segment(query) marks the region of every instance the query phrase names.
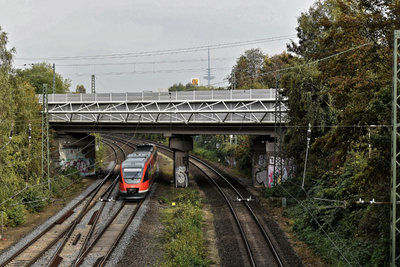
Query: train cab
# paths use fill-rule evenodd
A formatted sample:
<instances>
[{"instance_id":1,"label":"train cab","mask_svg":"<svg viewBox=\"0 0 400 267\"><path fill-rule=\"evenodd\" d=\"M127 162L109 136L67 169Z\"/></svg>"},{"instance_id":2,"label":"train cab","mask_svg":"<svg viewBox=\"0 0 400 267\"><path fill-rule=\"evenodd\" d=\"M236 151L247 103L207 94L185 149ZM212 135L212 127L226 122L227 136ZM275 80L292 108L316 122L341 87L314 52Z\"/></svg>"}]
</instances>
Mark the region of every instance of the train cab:
<instances>
[{"instance_id":1,"label":"train cab","mask_svg":"<svg viewBox=\"0 0 400 267\"><path fill-rule=\"evenodd\" d=\"M120 198L127 200L132 200L145 198L147 194L150 189L152 182L154 181L157 170L157 151L155 146L151 145L142 145L137 147L137 149L132 153L128 155L125 161L123 161L120 167L120 173L119 188Z\"/></svg>"}]
</instances>

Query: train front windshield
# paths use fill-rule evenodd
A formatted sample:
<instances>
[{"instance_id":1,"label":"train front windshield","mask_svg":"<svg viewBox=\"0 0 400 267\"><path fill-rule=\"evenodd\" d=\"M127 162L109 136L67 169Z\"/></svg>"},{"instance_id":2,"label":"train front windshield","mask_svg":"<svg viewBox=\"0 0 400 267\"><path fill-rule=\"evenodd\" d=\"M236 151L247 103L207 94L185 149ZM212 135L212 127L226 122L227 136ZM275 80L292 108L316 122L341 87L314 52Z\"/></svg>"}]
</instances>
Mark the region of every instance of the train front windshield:
<instances>
[{"instance_id":1,"label":"train front windshield","mask_svg":"<svg viewBox=\"0 0 400 267\"><path fill-rule=\"evenodd\" d=\"M124 179L127 184L137 184L140 182L142 175L142 169L138 168L127 168L123 169L123 175Z\"/></svg>"}]
</instances>

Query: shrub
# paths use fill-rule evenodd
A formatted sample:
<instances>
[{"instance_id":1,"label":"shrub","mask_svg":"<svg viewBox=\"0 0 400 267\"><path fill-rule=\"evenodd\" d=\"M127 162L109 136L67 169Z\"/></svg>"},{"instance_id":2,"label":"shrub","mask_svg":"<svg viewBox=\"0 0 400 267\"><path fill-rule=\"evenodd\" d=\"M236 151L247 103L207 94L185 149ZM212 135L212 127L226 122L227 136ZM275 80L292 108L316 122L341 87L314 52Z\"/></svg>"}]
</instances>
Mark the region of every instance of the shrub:
<instances>
[{"instance_id":1,"label":"shrub","mask_svg":"<svg viewBox=\"0 0 400 267\"><path fill-rule=\"evenodd\" d=\"M164 261L162 266L208 266L209 262L206 256L206 249L202 231L203 222L202 205L202 200L198 191L190 188L175 191L167 197L164 197L167 203L176 202L176 206L174 207L164 209L162 215L162 222L165 228L162 237L164 244Z\"/></svg>"},{"instance_id":2,"label":"shrub","mask_svg":"<svg viewBox=\"0 0 400 267\"><path fill-rule=\"evenodd\" d=\"M21 203L16 203L12 202L6 211L8 219L8 223L7 224L11 226L14 226L22 224L25 222L26 211L25 206Z\"/></svg>"},{"instance_id":3,"label":"shrub","mask_svg":"<svg viewBox=\"0 0 400 267\"><path fill-rule=\"evenodd\" d=\"M39 212L43 210L46 206L48 201L47 200L48 197L46 193L38 188L30 187L32 188L30 188L24 192L23 199L24 204L29 211L32 212Z\"/></svg>"}]
</instances>

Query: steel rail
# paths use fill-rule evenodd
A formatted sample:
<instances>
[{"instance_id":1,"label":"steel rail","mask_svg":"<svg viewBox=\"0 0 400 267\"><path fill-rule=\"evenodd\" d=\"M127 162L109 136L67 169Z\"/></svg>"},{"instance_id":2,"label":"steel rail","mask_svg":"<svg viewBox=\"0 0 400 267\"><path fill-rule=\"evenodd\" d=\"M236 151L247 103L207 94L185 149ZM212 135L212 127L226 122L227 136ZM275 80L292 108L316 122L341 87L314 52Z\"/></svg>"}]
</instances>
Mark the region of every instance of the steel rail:
<instances>
[{"instance_id":1,"label":"steel rail","mask_svg":"<svg viewBox=\"0 0 400 267\"><path fill-rule=\"evenodd\" d=\"M133 220L142 204L143 204L144 200L140 200L140 201L135 208L135 209L131 214L131 215L125 224L122 230L110 248L107 252L107 253L102 259L96 266L100 266L98 267L104 266L110 256L114 250L120 240L123 236L129 226Z\"/></svg>"},{"instance_id":2,"label":"steel rail","mask_svg":"<svg viewBox=\"0 0 400 267\"><path fill-rule=\"evenodd\" d=\"M95 266L103 266L115 248L117 244L124 234L136 215L143 202L143 200L139 201L137 204L134 211L133 211L128 219L124 225L123 229L121 231L113 243L110 247L105 256L99 258ZM85 258L91 251L96 245L101 238L109 228L121 212L125 207L126 206L126 202L124 201L120 208L118 210L113 216L107 223L105 226L97 236L95 240L88 246L77 261L75 266L78 266L82 264Z\"/></svg>"},{"instance_id":3,"label":"steel rail","mask_svg":"<svg viewBox=\"0 0 400 267\"><path fill-rule=\"evenodd\" d=\"M251 266L257 266L255 260L253 256L253 253L251 249L249 244L248 239L241 223L231 203L226 195L223 191L221 187L217 184L215 180L210 177L207 173L198 166L197 165L192 163L192 164L200 170L214 185L218 190L225 200L232 214L239 229L240 234L243 241L245 245L246 250Z\"/></svg>"},{"instance_id":4,"label":"steel rail","mask_svg":"<svg viewBox=\"0 0 400 267\"><path fill-rule=\"evenodd\" d=\"M254 220L259 228L274 257L279 266L284 266L282 261L280 257L273 244L271 239L265 230L260 221L252 209L248 204L249 203L243 202ZM194 166L198 168L201 172L207 176L208 178L217 188L226 201L234 217L239 229L241 233L242 239L246 236L244 232L242 233L243 229L233 208L226 195L222 191L219 185L217 185L215 181L198 166L192 162L191 162ZM217 170L209 164L202 160L197 157L190 155L190 159L197 161L206 166L224 180L235 193L241 198L244 198L239 191ZM248 253L250 262L253 266L257 266L255 264L254 257L249 255L252 253L246 238L245 244L247 253ZM155 144L160 148L165 150L171 153L173 151L163 145Z\"/></svg>"},{"instance_id":5,"label":"steel rail","mask_svg":"<svg viewBox=\"0 0 400 267\"><path fill-rule=\"evenodd\" d=\"M284 266L282 261L280 257L273 244L271 239L267 233L256 215L253 210L249 205L247 202L243 202L248 210L257 224L257 225L262 233L264 238L266 241L273 255L279 266ZM229 182L227 178L225 178L222 174L209 164L202 160L196 157L191 155L190 157L195 160L206 166L224 180L237 195L241 198L243 198L243 197L239 191ZM198 168L204 173L204 172L199 166L195 165ZM207 175L209 178L213 180L212 178Z\"/></svg>"},{"instance_id":6,"label":"steel rail","mask_svg":"<svg viewBox=\"0 0 400 267\"><path fill-rule=\"evenodd\" d=\"M196 161L202 164L208 168L223 180L240 198L243 198L242 194L217 170L209 164L202 160L192 155L190 156L191 164L197 168L214 184L225 200L234 218L237 225L246 249L250 264L253 266L257 266L256 262L254 258L253 253L249 244L248 239L238 216L229 199L225 193L215 180L203 170L198 165L194 163ZM278 266L284 266L282 261L271 240L257 216L252 209L248 204L249 203L244 202L245 205L259 229L263 236ZM162 145L155 144L161 149L172 153L172 150ZM127 141L120 137L111 137L115 140L117 139ZM152 143L151 142L139 140L143 142ZM106 263L102 259L101 262Z\"/></svg>"},{"instance_id":7,"label":"steel rail","mask_svg":"<svg viewBox=\"0 0 400 267\"><path fill-rule=\"evenodd\" d=\"M93 233L103 210L105 206L106 202L103 202L94 219L91 227L78 253L78 255L72 266L76 266L78 261L82 254L85 250L91 237ZM109 190L107 197L107 199L109 199L113 191L113 190L117 184L120 177L119 174L114 181L107 190L103 194L99 199L103 200L105 195L106 195L108 190ZM122 146L119 146L120 150L124 153L124 158L126 158L126 153L122 148ZM111 143L109 142L114 141L110 138L106 138L106 140L112 140L110 141L105 141ZM124 145L128 145L132 148L135 148L131 145L126 143L124 143Z\"/></svg>"},{"instance_id":8,"label":"steel rail","mask_svg":"<svg viewBox=\"0 0 400 267\"><path fill-rule=\"evenodd\" d=\"M91 225L91 227L83 242L83 243L78 253L78 255L76 259L73 264L73 266L76 266L76 262L85 249L94 231L100 217L106 204L106 202L102 202L102 206L98 209L94 219ZM100 198L100 199L104 199L104 197L107 193L107 199L109 199L117 183L118 183L119 175L116 178L106 191Z\"/></svg>"},{"instance_id":9,"label":"steel rail","mask_svg":"<svg viewBox=\"0 0 400 267\"><path fill-rule=\"evenodd\" d=\"M233 216L240 233L243 242L245 246L246 252L250 262L251 266L256 266L255 260L249 244L248 239L246 235L242 225L231 203L226 195L221 188L215 181L214 179L213 179L198 166L192 162L192 165L198 168L214 185L218 190L222 196L225 200ZM165 147L161 149L163 149L171 153L173 152L169 149L166 149Z\"/></svg>"},{"instance_id":10,"label":"steel rail","mask_svg":"<svg viewBox=\"0 0 400 267\"><path fill-rule=\"evenodd\" d=\"M60 220L64 220L70 216L76 208L91 196L96 194L98 191L98 187L104 183L108 178L112 171L110 171L103 179L98 186L97 186L92 190L84 197L80 200L71 208L62 215L58 220L47 227L31 240L25 245L16 252L12 254L9 258L0 265L2 267L6 266L14 260L28 248L32 245L53 228L57 225ZM37 255L28 262L26 266L31 266L48 250L56 243L67 233L69 228L68 228L61 232L52 242L48 243L46 247ZM114 152L115 156L116 154L115 150ZM116 164L116 160L114 166L114 168ZM87 202L90 203L90 201Z\"/></svg>"},{"instance_id":11,"label":"steel rail","mask_svg":"<svg viewBox=\"0 0 400 267\"><path fill-rule=\"evenodd\" d=\"M114 171L117 161L118 158L116 150L112 149L114 150L115 159L113 167L111 170L97 187L94 194L92 196L87 202L77 217L72 223L67 232L64 236L61 245L59 245L50 261L47 265L47 267L54 267L59 265L59 264L62 260L63 259L59 256L69 239L78 224L83 218L86 214L94 205L90 206L90 204L93 200L95 196L111 175ZM125 153L121 148L116 145L121 151L125 154ZM110 188L108 186L107 190ZM107 141L104 142L107 144Z\"/></svg>"}]
</instances>

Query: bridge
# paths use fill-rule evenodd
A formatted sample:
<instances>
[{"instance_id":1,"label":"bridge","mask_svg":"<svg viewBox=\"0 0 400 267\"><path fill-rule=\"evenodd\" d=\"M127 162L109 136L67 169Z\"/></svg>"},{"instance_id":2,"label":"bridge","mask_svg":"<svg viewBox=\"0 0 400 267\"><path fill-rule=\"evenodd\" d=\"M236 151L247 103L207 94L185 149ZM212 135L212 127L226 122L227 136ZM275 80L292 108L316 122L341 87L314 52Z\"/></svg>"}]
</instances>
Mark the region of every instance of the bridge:
<instances>
[{"instance_id":1,"label":"bridge","mask_svg":"<svg viewBox=\"0 0 400 267\"><path fill-rule=\"evenodd\" d=\"M162 92L99 93L95 94L50 94L47 99L48 105L47 111L50 126L59 133L117 132L128 133L161 133L169 137L169 147L174 150L174 169L175 183L177 187L186 187L188 183L189 172L188 159L188 152L192 150L193 146L191 135L206 134L237 134L266 136L264 140L253 145L262 150L258 153L267 155L274 151L269 144L273 144L274 130L276 115L276 89L250 89L248 90L220 90L198 91ZM284 114L279 118L284 118L287 111L285 104L286 99L282 99L278 107ZM40 102L43 96L39 95Z\"/></svg>"},{"instance_id":2,"label":"bridge","mask_svg":"<svg viewBox=\"0 0 400 267\"><path fill-rule=\"evenodd\" d=\"M232 134L263 135L270 134L275 122L275 97L276 89L251 89L247 90L220 90L198 91L162 92L99 93L95 94L48 94L48 105L49 123L55 130L65 132L123 132L162 133L168 136L175 134ZM283 104L281 108L284 113L288 110ZM41 102L42 96L38 96Z\"/></svg>"}]
</instances>

